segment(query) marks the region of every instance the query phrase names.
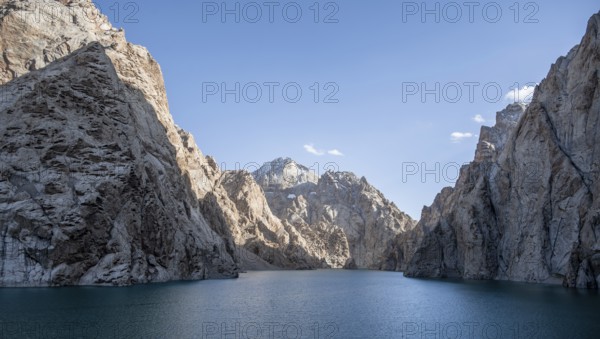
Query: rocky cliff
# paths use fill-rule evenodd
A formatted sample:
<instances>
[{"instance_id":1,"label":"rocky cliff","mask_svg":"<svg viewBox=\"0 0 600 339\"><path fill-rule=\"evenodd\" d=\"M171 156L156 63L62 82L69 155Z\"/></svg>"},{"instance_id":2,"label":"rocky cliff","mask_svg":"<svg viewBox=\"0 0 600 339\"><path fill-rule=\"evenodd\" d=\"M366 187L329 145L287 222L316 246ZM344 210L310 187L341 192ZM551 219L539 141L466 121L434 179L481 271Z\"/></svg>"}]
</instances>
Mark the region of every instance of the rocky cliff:
<instances>
[{"instance_id":1,"label":"rocky cliff","mask_svg":"<svg viewBox=\"0 0 600 339\"><path fill-rule=\"evenodd\" d=\"M220 209L220 215L213 222L229 229L236 246L238 255L243 269L281 268L290 269L338 268L364 268L379 269L385 266L388 258L383 254L395 239L414 226L415 222L399 210L363 178L359 179L351 173L329 172L320 177L305 167L289 159L281 158L265 164L253 173L242 171L223 171L214 186L217 192L220 186L224 192L219 198L212 192L207 195L213 196L213 212Z\"/></svg>"},{"instance_id":2,"label":"rocky cliff","mask_svg":"<svg viewBox=\"0 0 600 339\"><path fill-rule=\"evenodd\" d=\"M189 142L188 136L174 125L169 111L160 68L144 48L126 43L123 32L112 28L106 18L98 14L89 0L52 2L30 1L0 1L0 47L3 52L0 68L1 93L0 116L0 286L117 285L184 279L196 279L238 276L233 241L212 229L203 214L203 205L199 199L211 188L205 159Z\"/></svg>"},{"instance_id":3,"label":"rocky cliff","mask_svg":"<svg viewBox=\"0 0 600 339\"><path fill-rule=\"evenodd\" d=\"M213 159L202 154L191 135L176 126L169 111L161 70L145 48L126 42L124 31L114 28L89 0L32 1L0 0L0 136L0 286L119 285L185 279L236 277L239 269L299 269L357 267L379 268L383 259L381 250L391 239L412 226L413 222L365 181L347 173L331 173L319 178L298 167L284 166L285 178L294 180L282 183L278 169L253 174L221 171ZM308 192L305 183L315 184Z\"/></svg>"},{"instance_id":4,"label":"rocky cliff","mask_svg":"<svg viewBox=\"0 0 600 339\"><path fill-rule=\"evenodd\" d=\"M295 227L289 220L281 219L274 215L262 189L255 181L250 173L243 171L230 171L223 174L221 183L236 206L238 212L231 224L237 226L233 232L235 241L240 249L240 256L244 263L243 267L252 269L255 262L250 255L246 261L246 252L253 254L266 262L279 268L294 269L334 268L343 267L349 257L348 246L345 238L339 236L337 229L326 230L307 227Z\"/></svg>"},{"instance_id":5,"label":"rocky cliff","mask_svg":"<svg viewBox=\"0 0 600 339\"><path fill-rule=\"evenodd\" d=\"M597 288L600 281L600 204L599 198L600 128L600 13L590 19L584 39L564 57L559 58L546 77L536 89L532 102L522 115L519 107L513 105L499 114L496 127L483 129L474 162L463 168L455 188L444 189L436 198L432 206L424 209L422 217L415 231L416 246L406 273L410 276L440 277L449 276L477 279L495 279L534 282L561 283L569 287Z\"/></svg>"},{"instance_id":6,"label":"rocky cliff","mask_svg":"<svg viewBox=\"0 0 600 339\"><path fill-rule=\"evenodd\" d=\"M395 237L413 228L415 222L384 197L382 193L369 184L365 178L359 178L349 172L327 172L320 176L290 159L280 158L266 164L252 174L257 183L261 185L269 205L274 214L297 231L307 239L314 239L308 242L316 243L316 248L329 248L328 252L335 255L325 259L329 267L335 267L379 269L386 266L387 257L383 254L392 244Z\"/></svg>"}]
</instances>

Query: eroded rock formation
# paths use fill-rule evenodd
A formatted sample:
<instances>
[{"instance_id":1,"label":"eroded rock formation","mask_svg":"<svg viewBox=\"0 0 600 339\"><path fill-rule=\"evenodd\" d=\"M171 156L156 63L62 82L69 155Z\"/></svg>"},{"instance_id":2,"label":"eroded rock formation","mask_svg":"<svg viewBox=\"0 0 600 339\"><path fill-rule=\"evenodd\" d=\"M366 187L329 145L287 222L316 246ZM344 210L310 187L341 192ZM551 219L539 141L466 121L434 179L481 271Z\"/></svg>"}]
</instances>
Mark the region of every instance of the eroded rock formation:
<instances>
[{"instance_id":1,"label":"eroded rock formation","mask_svg":"<svg viewBox=\"0 0 600 339\"><path fill-rule=\"evenodd\" d=\"M495 279L534 282L561 283L568 287L597 288L600 281L600 188L599 179L600 157L600 13L590 19L586 33L580 44L571 50L566 57L559 58L546 77L536 89L532 102L521 116L518 106L512 106L500 113L496 127L483 129L474 162L462 169L460 177L455 187L444 189L436 198L432 206L424 209L422 217L415 231L416 249L406 273L411 276L441 277L452 276L474 279Z\"/></svg>"},{"instance_id":2,"label":"eroded rock formation","mask_svg":"<svg viewBox=\"0 0 600 339\"><path fill-rule=\"evenodd\" d=\"M290 159L280 158L266 164L253 174L257 182L262 186L271 209L275 215L296 229L319 248L329 248L327 252L331 255L326 261L330 267L360 268L379 269L386 266L387 257L385 253L392 244L395 237L413 228L415 223L409 216L402 212L379 191L369 184L365 178L359 178L349 172L327 172L320 176Z\"/></svg>"}]
</instances>

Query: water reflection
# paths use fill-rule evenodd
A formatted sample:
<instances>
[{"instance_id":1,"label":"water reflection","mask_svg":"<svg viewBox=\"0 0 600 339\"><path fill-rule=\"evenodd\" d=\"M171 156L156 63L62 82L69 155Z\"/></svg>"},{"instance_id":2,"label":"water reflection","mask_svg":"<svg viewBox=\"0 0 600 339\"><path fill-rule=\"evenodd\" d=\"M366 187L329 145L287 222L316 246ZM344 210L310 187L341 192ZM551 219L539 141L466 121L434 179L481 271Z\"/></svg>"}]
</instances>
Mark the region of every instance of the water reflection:
<instances>
[{"instance_id":1,"label":"water reflection","mask_svg":"<svg viewBox=\"0 0 600 339\"><path fill-rule=\"evenodd\" d=\"M187 338L402 338L436 337L441 338L580 338L593 337L600 332L599 309L600 297L596 291L569 290L562 287L501 282L466 282L450 280L405 279L400 273L360 271L279 271L275 272L250 272L235 280L201 281L114 288L0 289L0 338L40 337L61 338L130 338L134 337Z\"/></svg>"}]
</instances>

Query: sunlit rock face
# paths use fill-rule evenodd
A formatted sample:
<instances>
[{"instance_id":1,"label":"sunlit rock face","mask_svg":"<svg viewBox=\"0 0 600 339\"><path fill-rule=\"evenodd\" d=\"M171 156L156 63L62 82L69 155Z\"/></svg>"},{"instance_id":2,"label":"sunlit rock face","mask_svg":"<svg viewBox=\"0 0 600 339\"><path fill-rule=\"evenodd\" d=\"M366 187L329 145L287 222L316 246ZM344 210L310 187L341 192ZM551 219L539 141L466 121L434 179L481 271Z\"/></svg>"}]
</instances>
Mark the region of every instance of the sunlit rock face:
<instances>
[{"instance_id":1,"label":"sunlit rock face","mask_svg":"<svg viewBox=\"0 0 600 339\"><path fill-rule=\"evenodd\" d=\"M330 254L324 259L328 266L333 267L381 269L387 260L385 253L398 235L412 229L415 223L409 216L402 212L380 192L368 183L366 179L347 172L327 172L320 177L307 168L289 159L280 158L266 164L252 174L264 190L267 201L273 213L305 238L313 249L326 248Z\"/></svg>"},{"instance_id":2,"label":"sunlit rock face","mask_svg":"<svg viewBox=\"0 0 600 339\"><path fill-rule=\"evenodd\" d=\"M436 198L432 206L424 209L422 217L414 233L414 249L406 274L411 276L434 277L454 276L472 279L493 279L535 282L561 283L568 287L597 288L600 281L600 189L599 180L600 158L600 13L590 19L586 33L580 44L571 50L566 57L559 58L537 89L524 114L516 104L499 113L496 127L483 129L474 162L462 169L459 180L453 189L444 189Z\"/></svg>"}]
</instances>

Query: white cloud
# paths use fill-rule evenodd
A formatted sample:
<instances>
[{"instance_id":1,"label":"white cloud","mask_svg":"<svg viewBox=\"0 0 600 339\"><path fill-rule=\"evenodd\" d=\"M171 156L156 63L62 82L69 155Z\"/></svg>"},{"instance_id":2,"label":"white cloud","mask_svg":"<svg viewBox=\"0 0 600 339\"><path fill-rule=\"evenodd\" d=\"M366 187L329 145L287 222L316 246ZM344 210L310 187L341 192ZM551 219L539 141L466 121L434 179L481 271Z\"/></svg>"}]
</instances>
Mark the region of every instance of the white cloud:
<instances>
[{"instance_id":1,"label":"white cloud","mask_svg":"<svg viewBox=\"0 0 600 339\"><path fill-rule=\"evenodd\" d=\"M473 117L473 121L475 121L477 123L482 124L486 122L486 120L482 117L484 116L477 114L479 115L477 115Z\"/></svg>"},{"instance_id":2,"label":"white cloud","mask_svg":"<svg viewBox=\"0 0 600 339\"><path fill-rule=\"evenodd\" d=\"M474 137L475 136L471 133L467 132L466 133L460 132L453 132L451 135L451 141L455 143L461 142L462 140Z\"/></svg>"},{"instance_id":3,"label":"white cloud","mask_svg":"<svg viewBox=\"0 0 600 339\"><path fill-rule=\"evenodd\" d=\"M328 154L335 156L344 156L344 154L338 150L336 149L332 149L334 150L330 150L329 149Z\"/></svg>"},{"instance_id":4,"label":"white cloud","mask_svg":"<svg viewBox=\"0 0 600 339\"><path fill-rule=\"evenodd\" d=\"M519 103L527 103L531 102L535 88L535 86L525 86L521 88L512 90L508 93L505 98L510 101L512 102Z\"/></svg>"},{"instance_id":5,"label":"white cloud","mask_svg":"<svg viewBox=\"0 0 600 339\"><path fill-rule=\"evenodd\" d=\"M305 144L304 147L305 151L311 154L318 156L324 156L322 155L328 154L334 156L345 156L342 152L337 149L333 149L326 151L315 147L314 144Z\"/></svg>"},{"instance_id":6,"label":"white cloud","mask_svg":"<svg viewBox=\"0 0 600 339\"><path fill-rule=\"evenodd\" d=\"M314 155L321 156L325 154L322 150L318 150L311 144L305 144L304 147L305 151L309 153Z\"/></svg>"}]
</instances>

